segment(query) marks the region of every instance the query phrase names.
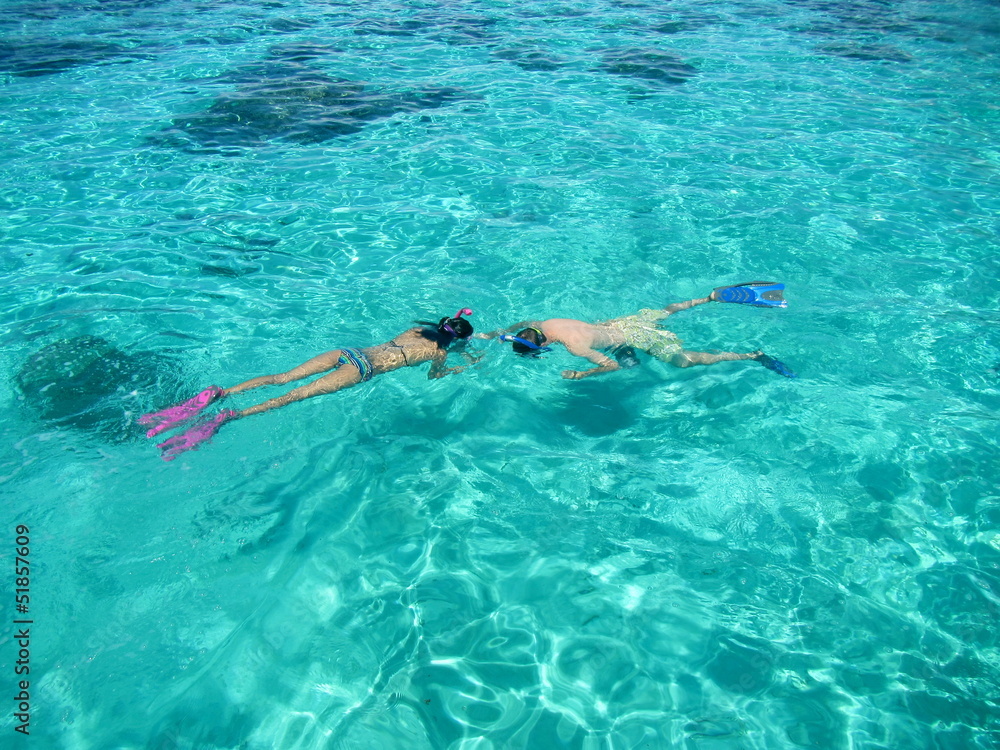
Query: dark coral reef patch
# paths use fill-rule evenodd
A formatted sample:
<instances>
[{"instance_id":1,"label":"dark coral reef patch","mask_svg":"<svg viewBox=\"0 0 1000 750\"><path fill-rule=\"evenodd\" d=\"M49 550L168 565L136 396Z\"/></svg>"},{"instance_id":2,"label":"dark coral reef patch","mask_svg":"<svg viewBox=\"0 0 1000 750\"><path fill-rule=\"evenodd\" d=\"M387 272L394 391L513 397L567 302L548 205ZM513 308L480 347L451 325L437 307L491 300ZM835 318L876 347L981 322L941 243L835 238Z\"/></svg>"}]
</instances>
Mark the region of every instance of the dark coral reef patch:
<instances>
[{"instance_id":1,"label":"dark coral reef patch","mask_svg":"<svg viewBox=\"0 0 1000 750\"><path fill-rule=\"evenodd\" d=\"M353 33L359 36L414 37L420 35L454 46L495 43L499 38L495 30L497 23L496 19L486 16L460 14L452 16L431 12L427 12L400 20L392 18L366 19L354 24Z\"/></svg>"},{"instance_id":2,"label":"dark coral reef patch","mask_svg":"<svg viewBox=\"0 0 1000 750\"><path fill-rule=\"evenodd\" d=\"M684 83L698 73L697 69L672 55L658 50L640 49L631 49L623 51L608 52L597 69L609 74L630 77L653 83L673 85Z\"/></svg>"},{"instance_id":3,"label":"dark coral reef patch","mask_svg":"<svg viewBox=\"0 0 1000 750\"><path fill-rule=\"evenodd\" d=\"M293 48L285 48L271 59L251 65L213 80L213 84L231 84L234 88L221 94L201 113L175 118L172 125L153 137L153 142L195 153L224 153L232 149L263 146L273 141L314 144L360 132L368 123L400 114L438 108L472 97L458 89L449 87L424 87L402 92L389 92L358 82L332 76L308 63L326 54L324 50L308 45L298 45Z\"/></svg>"},{"instance_id":4,"label":"dark coral reef patch","mask_svg":"<svg viewBox=\"0 0 1000 750\"><path fill-rule=\"evenodd\" d=\"M565 66L565 62L551 53L538 49L526 47L514 47L497 50L492 53L493 57L513 64L525 70L540 72L553 72Z\"/></svg>"},{"instance_id":5,"label":"dark coral reef patch","mask_svg":"<svg viewBox=\"0 0 1000 750\"><path fill-rule=\"evenodd\" d=\"M80 66L115 63L119 64L131 62L148 54L137 53L122 44L92 40L38 38L34 39L9 39L0 41L0 70L17 77L37 77L57 74Z\"/></svg>"}]
</instances>

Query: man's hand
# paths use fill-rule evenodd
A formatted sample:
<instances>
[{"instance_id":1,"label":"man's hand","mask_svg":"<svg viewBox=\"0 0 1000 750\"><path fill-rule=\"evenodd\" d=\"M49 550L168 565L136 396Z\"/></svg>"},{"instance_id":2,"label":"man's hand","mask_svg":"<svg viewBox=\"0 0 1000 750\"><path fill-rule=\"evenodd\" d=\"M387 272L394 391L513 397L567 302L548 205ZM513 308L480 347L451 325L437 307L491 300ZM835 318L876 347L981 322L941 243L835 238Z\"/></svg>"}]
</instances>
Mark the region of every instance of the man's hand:
<instances>
[{"instance_id":1,"label":"man's hand","mask_svg":"<svg viewBox=\"0 0 1000 750\"><path fill-rule=\"evenodd\" d=\"M581 379L587 376L588 372L582 371L566 370L562 372L562 377L565 379L570 379L572 380Z\"/></svg>"},{"instance_id":2,"label":"man's hand","mask_svg":"<svg viewBox=\"0 0 1000 750\"><path fill-rule=\"evenodd\" d=\"M472 338L481 339L493 339L504 333L513 333L528 327L542 325L536 321L523 321L506 327L487 332L478 332L473 334Z\"/></svg>"}]
</instances>

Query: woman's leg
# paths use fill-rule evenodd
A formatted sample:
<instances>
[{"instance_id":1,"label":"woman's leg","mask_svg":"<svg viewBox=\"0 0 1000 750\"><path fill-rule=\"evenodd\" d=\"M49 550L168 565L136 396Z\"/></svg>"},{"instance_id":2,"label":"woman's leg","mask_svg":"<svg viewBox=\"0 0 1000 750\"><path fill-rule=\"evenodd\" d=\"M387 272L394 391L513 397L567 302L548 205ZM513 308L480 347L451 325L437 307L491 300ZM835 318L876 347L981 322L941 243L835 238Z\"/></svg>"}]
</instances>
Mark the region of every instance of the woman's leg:
<instances>
[{"instance_id":1,"label":"woman's leg","mask_svg":"<svg viewBox=\"0 0 1000 750\"><path fill-rule=\"evenodd\" d=\"M282 385L333 369L338 367L338 361L343 351L338 349L319 355L296 367L284 373L257 377L238 384L224 390L224 396L268 385Z\"/></svg>"},{"instance_id":2,"label":"woman's leg","mask_svg":"<svg viewBox=\"0 0 1000 750\"><path fill-rule=\"evenodd\" d=\"M220 427L230 421L262 412L313 396L329 393L351 386L361 381L361 374L356 367L349 365L338 369L304 386L294 389L283 396L272 399L239 412L227 409L220 412L210 420L195 426L159 445L163 451L162 456L167 461L173 460L182 453L194 449L214 436ZM299 379L336 367L342 350L336 350L319 356L283 374L262 377L249 380L223 392L224 395L265 385L280 384Z\"/></svg>"},{"instance_id":3,"label":"woman's leg","mask_svg":"<svg viewBox=\"0 0 1000 750\"><path fill-rule=\"evenodd\" d=\"M672 356L669 361L674 366L683 368L702 365L710 365L726 361L749 360L756 360L763 356L763 351L744 353L727 352L713 353L682 350Z\"/></svg>"},{"instance_id":4,"label":"woman's leg","mask_svg":"<svg viewBox=\"0 0 1000 750\"><path fill-rule=\"evenodd\" d=\"M353 366L347 365L306 385L296 388L281 396L269 400L241 411L237 416L242 417L254 415L298 401L308 398L335 392L341 389L349 387L361 382L361 373Z\"/></svg>"}]
</instances>

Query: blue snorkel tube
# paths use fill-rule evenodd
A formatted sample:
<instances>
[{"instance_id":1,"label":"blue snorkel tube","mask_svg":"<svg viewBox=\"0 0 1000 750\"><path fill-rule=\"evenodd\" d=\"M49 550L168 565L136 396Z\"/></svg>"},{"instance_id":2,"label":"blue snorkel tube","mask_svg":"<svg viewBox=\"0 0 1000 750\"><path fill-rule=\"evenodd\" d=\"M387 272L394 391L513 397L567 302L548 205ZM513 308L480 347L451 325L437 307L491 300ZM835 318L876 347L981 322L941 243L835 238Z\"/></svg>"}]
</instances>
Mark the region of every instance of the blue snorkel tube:
<instances>
[{"instance_id":1,"label":"blue snorkel tube","mask_svg":"<svg viewBox=\"0 0 1000 750\"><path fill-rule=\"evenodd\" d=\"M505 342L515 342L524 345L533 351L529 353L534 355L552 351L551 347L545 346L541 346L518 336L510 334L501 334L498 340Z\"/></svg>"}]
</instances>

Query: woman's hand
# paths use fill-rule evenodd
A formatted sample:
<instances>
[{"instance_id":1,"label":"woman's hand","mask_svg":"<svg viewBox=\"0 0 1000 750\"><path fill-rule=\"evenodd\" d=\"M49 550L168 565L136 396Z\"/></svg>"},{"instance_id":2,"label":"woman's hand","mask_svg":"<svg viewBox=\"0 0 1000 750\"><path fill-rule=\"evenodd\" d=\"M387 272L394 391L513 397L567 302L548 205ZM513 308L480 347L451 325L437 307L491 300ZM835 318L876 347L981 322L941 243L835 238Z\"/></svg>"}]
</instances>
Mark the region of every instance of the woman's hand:
<instances>
[{"instance_id":1,"label":"woman's hand","mask_svg":"<svg viewBox=\"0 0 1000 750\"><path fill-rule=\"evenodd\" d=\"M466 368L460 365L459 367L445 368L434 368L432 367L428 374L428 379L436 379L447 376L447 375L461 373Z\"/></svg>"}]
</instances>

